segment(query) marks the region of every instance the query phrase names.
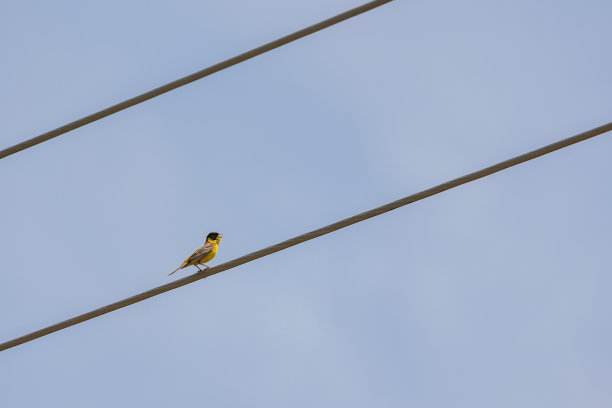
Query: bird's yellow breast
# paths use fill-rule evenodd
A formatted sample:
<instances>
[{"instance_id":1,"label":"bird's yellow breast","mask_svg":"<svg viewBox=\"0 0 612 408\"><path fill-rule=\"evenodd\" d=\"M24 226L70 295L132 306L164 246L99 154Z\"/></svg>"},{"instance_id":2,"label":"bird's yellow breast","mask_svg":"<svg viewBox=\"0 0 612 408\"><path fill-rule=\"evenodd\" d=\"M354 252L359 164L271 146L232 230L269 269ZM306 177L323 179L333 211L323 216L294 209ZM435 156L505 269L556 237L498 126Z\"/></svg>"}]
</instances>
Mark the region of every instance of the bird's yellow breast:
<instances>
[{"instance_id":1,"label":"bird's yellow breast","mask_svg":"<svg viewBox=\"0 0 612 408\"><path fill-rule=\"evenodd\" d=\"M218 249L218 245L215 243L210 252L200 259L198 263L201 264L202 264L211 260L215 257L216 254Z\"/></svg>"}]
</instances>

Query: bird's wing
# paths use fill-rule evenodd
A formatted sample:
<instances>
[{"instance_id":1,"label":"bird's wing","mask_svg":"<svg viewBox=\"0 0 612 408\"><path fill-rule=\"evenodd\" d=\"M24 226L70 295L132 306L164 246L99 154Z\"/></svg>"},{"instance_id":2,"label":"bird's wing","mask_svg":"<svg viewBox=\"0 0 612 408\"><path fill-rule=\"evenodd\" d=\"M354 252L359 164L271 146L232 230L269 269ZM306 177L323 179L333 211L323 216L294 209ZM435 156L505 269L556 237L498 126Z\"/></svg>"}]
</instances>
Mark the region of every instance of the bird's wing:
<instances>
[{"instance_id":1,"label":"bird's wing","mask_svg":"<svg viewBox=\"0 0 612 408\"><path fill-rule=\"evenodd\" d=\"M200 248L193 253L185 262L185 264L189 264L198 260L202 258L209 253L213 248L215 243L207 242Z\"/></svg>"}]
</instances>

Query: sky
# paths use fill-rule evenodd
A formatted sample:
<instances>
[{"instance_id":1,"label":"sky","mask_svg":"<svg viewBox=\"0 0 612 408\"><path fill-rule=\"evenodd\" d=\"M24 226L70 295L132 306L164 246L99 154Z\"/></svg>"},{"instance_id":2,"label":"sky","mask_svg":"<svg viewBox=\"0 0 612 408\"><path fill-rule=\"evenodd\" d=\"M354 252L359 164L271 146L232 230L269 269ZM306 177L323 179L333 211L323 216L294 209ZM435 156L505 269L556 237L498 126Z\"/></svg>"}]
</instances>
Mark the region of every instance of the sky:
<instances>
[{"instance_id":1,"label":"sky","mask_svg":"<svg viewBox=\"0 0 612 408\"><path fill-rule=\"evenodd\" d=\"M0 342L194 273L194 268L168 276L213 230L224 233L215 265L611 121L612 59L610 49L612 4L608 1L413 1L399 0L0 161ZM0 353L0 407L202 406L233 407L407 407L608 407L612 405L612 297L611 134L606 134L281 252ZM3 1L0 6L0 149L9 146L361 4L355 0L165 1Z\"/></svg>"}]
</instances>

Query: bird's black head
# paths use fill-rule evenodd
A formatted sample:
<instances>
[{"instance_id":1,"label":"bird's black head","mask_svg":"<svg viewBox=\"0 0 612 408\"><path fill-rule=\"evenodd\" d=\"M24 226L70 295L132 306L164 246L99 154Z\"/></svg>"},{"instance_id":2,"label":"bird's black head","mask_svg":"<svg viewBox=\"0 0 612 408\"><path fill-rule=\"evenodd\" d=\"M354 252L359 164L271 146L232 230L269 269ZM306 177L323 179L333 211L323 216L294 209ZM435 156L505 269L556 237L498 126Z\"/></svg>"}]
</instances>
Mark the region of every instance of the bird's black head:
<instances>
[{"instance_id":1,"label":"bird's black head","mask_svg":"<svg viewBox=\"0 0 612 408\"><path fill-rule=\"evenodd\" d=\"M208 240L216 241L218 239L222 237L222 234L216 232L212 232L208 234L207 239Z\"/></svg>"}]
</instances>

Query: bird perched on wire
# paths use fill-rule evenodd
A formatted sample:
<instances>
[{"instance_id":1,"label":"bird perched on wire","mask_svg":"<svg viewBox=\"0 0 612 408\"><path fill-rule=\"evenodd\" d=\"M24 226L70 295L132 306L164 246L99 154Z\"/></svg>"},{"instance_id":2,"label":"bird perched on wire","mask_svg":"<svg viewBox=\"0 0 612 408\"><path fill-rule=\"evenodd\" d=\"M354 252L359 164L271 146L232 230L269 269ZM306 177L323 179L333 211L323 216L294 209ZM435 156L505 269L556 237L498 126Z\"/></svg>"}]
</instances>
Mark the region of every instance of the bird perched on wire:
<instances>
[{"instance_id":1,"label":"bird perched on wire","mask_svg":"<svg viewBox=\"0 0 612 408\"><path fill-rule=\"evenodd\" d=\"M217 252L219 244L223 235L220 233L212 232L207 235L205 244L197 250L190 256L177 268L168 275L170 275L183 268L194 265L199 271L203 271L197 266L201 263L207 270L209 267L203 264L213 259Z\"/></svg>"}]
</instances>

